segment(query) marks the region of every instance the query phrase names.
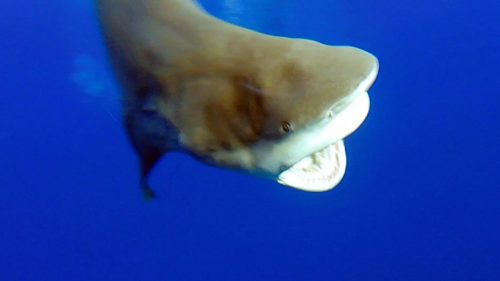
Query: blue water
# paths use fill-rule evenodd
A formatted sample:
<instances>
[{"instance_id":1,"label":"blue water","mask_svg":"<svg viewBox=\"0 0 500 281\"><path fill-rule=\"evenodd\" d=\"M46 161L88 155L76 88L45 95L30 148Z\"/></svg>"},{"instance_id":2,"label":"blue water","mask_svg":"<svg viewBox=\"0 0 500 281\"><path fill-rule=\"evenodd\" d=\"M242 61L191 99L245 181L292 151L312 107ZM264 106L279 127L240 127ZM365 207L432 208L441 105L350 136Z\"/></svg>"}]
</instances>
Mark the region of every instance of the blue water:
<instances>
[{"instance_id":1,"label":"blue water","mask_svg":"<svg viewBox=\"0 0 500 281\"><path fill-rule=\"evenodd\" d=\"M500 5L494 0L473 1L345 0L292 0L202 1L209 11L238 24L272 34L310 38L329 44L354 45L370 51L379 58L381 67L378 79L371 91L372 107L368 118L361 128L346 141L349 164L346 176L341 185L331 192L314 194L284 188L270 181L205 166L185 156L177 154L165 157L150 178L160 198L154 202L144 202L138 186L137 162L120 123L119 98L90 1L78 0L33 1L1 0L0 9L0 280L76 280L364 280L500 280L500 88L498 74L500 62Z\"/></svg>"}]
</instances>

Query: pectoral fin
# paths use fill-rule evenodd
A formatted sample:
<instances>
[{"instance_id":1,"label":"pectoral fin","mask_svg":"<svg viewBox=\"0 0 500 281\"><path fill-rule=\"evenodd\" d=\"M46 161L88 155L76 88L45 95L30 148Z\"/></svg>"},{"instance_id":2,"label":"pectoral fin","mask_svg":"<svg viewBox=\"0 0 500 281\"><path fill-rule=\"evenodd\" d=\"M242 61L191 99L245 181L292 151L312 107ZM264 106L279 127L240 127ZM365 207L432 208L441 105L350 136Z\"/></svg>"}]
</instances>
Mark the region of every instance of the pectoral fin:
<instances>
[{"instance_id":1,"label":"pectoral fin","mask_svg":"<svg viewBox=\"0 0 500 281\"><path fill-rule=\"evenodd\" d=\"M177 148L177 141L178 131L162 116L161 116L154 105L154 97L148 97L140 101L131 102L132 107L126 107L125 115L124 119L127 132L134 148L139 158L141 172L140 177L140 184L146 199L150 200L155 198L155 194L148 182L148 176L156 164L167 152Z\"/></svg>"}]
</instances>

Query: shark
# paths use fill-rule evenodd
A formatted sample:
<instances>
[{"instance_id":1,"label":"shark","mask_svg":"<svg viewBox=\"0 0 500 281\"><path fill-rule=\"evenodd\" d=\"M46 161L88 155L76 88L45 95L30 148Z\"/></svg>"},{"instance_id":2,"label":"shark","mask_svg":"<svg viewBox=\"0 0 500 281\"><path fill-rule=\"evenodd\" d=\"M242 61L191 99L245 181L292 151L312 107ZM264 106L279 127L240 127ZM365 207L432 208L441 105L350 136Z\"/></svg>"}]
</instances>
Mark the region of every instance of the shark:
<instances>
[{"instance_id":1,"label":"shark","mask_svg":"<svg viewBox=\"0 0 500 281\"><path fill-rule=\"evenodd\" d=\"M154 198L155 194L148 183L148 176L159 160L170 152L184 152L209 165L241 171L273 180L282 185L310 192L321 192L329 190L338 185L344 176L347 164L344 140L361 125L367 116L370 105L368 91L377 77L379 66L377 58L366 51L352 46L330 46L311 40L267 35L226 22L207 13L200 4L191 0L96 0L98 15L109 54L122 90L123 120L126 131L139 159L141 186L147 198Z\"/></svg>"}]
</instances>

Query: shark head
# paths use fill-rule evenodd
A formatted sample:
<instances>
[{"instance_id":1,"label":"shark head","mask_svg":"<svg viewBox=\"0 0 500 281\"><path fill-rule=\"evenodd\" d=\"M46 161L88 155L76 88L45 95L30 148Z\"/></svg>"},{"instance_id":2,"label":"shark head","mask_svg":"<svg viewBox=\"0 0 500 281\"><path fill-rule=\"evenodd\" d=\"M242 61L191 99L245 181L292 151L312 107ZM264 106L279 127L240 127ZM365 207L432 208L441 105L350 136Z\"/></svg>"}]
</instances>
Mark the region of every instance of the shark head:
<instances>
[{"instance_id":1,"label":"shark head","mask_svg":"<svg viewBox=\"0 0 500 281\"><path fill-rule=\"evenodd\" d=\"M98 8L104 33L116 71L122 83L124 95L124 119L128 135L141 161L141 173L142 186L149 198L153 194L147 183L147 176L158 160L166 153L177 150L187 153L207 163L218 167L235 169L275 180L280 184L308 191L326 191L337 185L343 177L347 163L343 139L359 127L366 117L369 109L368 91L378 74L378 61L374 56L358 48L343 46L328 46L314 41L271 36L232 25L209 15L193 1L183 0L97 0Z\"/></svg>"},{"instance_id":2,"label":"shark head","mask_svg":"<svg viewBox=\"0 0 500 281\"><path fill-rule=\"evenodd\" d=\"M347 163L343 139L359 127L369 112L369 98L367 92L378 74L378 61L373 55L354 47L334 47L307 40L279 39L286 47L277 54L255 56L247 55L255 58L250 64L231 63L239 68L221 71L222 76L217 76L216 82L203 79L202 85L188 88L200 94L206 91L217 94L208 94L197 114L190 113L188 119L194 118L182 133L181 142L203 160L213 165L234 168L276 180L280 184L307 191L326 191L336 186L343 177ZM227 56L225 61L230 60L232 56Z\"/></svg>"}]
</instances>

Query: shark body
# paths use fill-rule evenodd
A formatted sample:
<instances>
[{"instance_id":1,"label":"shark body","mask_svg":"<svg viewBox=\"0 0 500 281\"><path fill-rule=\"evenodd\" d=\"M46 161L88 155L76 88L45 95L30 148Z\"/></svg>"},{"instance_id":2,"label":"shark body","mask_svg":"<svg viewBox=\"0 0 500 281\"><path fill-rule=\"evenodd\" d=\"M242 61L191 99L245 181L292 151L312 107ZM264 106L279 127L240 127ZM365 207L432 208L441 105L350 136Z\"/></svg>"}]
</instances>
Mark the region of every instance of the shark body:
<instances>
[{"instance_id":1,"label":"shark body","mask_svg":"<svg viewBox=\"0 0 500 281\"><path fill-rule=\"evenodd\" d=\"M196 2L189 0L97 0L99 16L110 55L123 90L124 123L131 141L140 159L142 186L147 196L154 196L147 182L147 177L157 161L169 151L183 151L208 164L240 170L273 179L281 184L308 191L326 191L337 185L343 177L346 167L346 157L343 139L357 129L366 117L369 109L368 90L376 78L378 71L378 61L374 56L360 49L346 46L329 46L309 40L270 36L227 23L208 14Z\"/></svg>"}]
</instances>

